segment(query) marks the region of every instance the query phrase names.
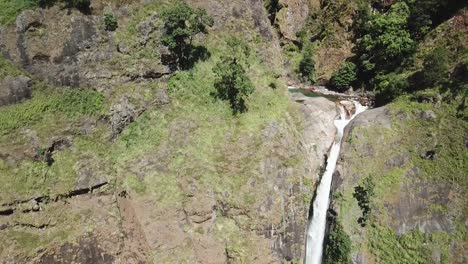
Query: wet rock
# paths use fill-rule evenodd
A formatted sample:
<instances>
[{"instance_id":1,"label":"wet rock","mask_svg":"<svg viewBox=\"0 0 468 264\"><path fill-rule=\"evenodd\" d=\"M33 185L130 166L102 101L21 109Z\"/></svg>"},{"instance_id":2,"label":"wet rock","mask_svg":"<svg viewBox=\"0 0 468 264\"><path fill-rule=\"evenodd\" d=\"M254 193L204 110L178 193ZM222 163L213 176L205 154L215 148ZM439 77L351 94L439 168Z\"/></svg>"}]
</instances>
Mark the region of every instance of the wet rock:
<instances>
[{"instance_id":1,"label":"wet rock","mask_svg":"<svg viewBox=\"0 0 468 264\"><path fill-rule=\"evenodd\" d=\"M32 82L30 78L25 76L21 76L15 77L8 76L0 81L0 106L2 106L21 102L22 101L31 98L32 90Z\"/></svg>"},{"instance_id":2,"label":"wet rock","mask_svg":"<svg viewBox=\"0 0 468 264\"><path fill-rule=\"evenodd\" d=\"M346 114L346 118L349 119L356 111L356 107L353 102L344 100L343 100L338 103L344 108Z\"/></svg>"},{"instance_id":3,"label":"wet rock","mask_svg":"<svg viewBox=\"0 0 468 264\"><path fill-rule=\"evenodd\" d=\"M129 124L134 121L138 114L136 108L133 104L129 102L128 98L123 98L121 101L111 107L109 115L109 119L111 126L112 133L112 137L114 137L119 134L120 134L123 129Z\"/></svg>"}]
</instances>

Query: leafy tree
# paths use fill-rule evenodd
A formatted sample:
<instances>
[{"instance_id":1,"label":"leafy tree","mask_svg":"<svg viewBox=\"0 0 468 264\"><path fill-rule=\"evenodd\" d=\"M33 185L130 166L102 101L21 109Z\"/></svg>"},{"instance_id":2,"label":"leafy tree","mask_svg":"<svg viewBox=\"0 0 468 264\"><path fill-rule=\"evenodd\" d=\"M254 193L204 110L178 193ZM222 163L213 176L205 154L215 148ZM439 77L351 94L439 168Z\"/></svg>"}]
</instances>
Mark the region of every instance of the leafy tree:
<instances>
[{"instance_id":1,"label":"leafy tree","mask_svg":"<svg viewBox=\"0 0 468 264\"><path fill-rule=\"evenodd\" d=\"M358 223L363 227L366 225L371 211L371 198L372 198L374 194L374 190L375 186L372 180L372 178L368 177L364 180L363 184L355 187L355 193L354 191L353 196L358 202L358 204L362 211L362 216L358 219Z\"/></svg>"},{"instance_id":2,"label":"leafy tree","mask_svg":"<svg viewBox=\"0 0 468 264\"><path fill-rule=\"evenodd\" d=\"M372 78L374 74L387 70L392 69L396 66L400 65L403 60L414 51L415 45L407 28L407 21L410 15L409 7L403 2L398 2L393 4L387 13L376 12L375 14L360 14L368 17L370 19L365 23L361 22L360 37L357 42L358 55L360 53L360 61L362 69Z\"/></svg>"},{"instance_id":3,"label":"leafy tree","mask_svg":"<svg viewBox=\"0 0 468 264\"><path fill-rule=\"evenodd\" d=\"M464 7L467 7L468 5L466 1L453 0L405 0L405 1L409 7L411 14L408 21L408 27L412 36L416 40L421 40L430 30L449 18L458 10Z\"/></svg>"},{"instance_id":4,"label":"leafy tree","mask_svg":"<svg viewBox=\"0 0 468 264\"><path fill-rule=\"evenodd\" d=\"M376 94L376 104L381 105L392 100L398 96L401 95L407 91L409 87L409 84L407 78L403 76L393 72L391 73L377 76L374 81L375 90Z\"/></svg>"},{"instance_id":5,"label":"leafy tree","mask_svg":"<svg viewBox=\"0 0 468 264\"><path fill-rule=\"evenodd\" d=\"M164 20L164 26L165 32L161 42L175 55L177 65L181 68L186 69L191 65L190 60L191 52L193 47L192 42L194 36L200 33L207 34L207 28L213 26L214 20L202 9L193 9L184 2L178 0L175 4L168 8L162 13L162 17Z\"/></svg>"},{"instance_id":6,"label":"leafy tree","mask_svg":"<svg viewBox=\"0 0 468 264\"><path fill-rule=\"evenodd\" d=\"M254 87L250 79L246 74L244 68L237 58L233 56L224 56L216 66L214 71L216 75L215 86L218 97L223 100L228 100L230 104L234 114L245 112L247 109L245 101L248 96L254 92Z\"/></svg>"},{"instance_id":7,"label":"leafy tree","mask_svg":"<svg viewBox=\"0 0 468 264\"><path fill-rule=\"evenodd\" d=\"M449 54L447 50L442 47L438 47L424 59L423 66L424 66L423 75L423 81L426 87L432 87L436 86L440 84L447 83L449 79Z\"/></svg>"},{"instance_id":8,"label":"leafy tree","mask_svg":"<svg viewBox=\"0 0 468 264\"><path fill-rule=\"evenodd\" d=\"M346 264L350 263L351 241L349 237L343 229L343 227L337 222L329 234L328 237L325 248L325 254L324 263L331 264L340 264L338 263Z\"/></svg>"},{"instance_id":9,"label":"leafy tree","mask_svg":"<svg viewBox=\"0 0 468 264\"><path fill-rule=\"evenodd\" d=\"M355 64L351 62L344 62L340 67L337 72L334 73L331 79L331 84L336 88L340 90L343 90L349 87L356 79L356 73L357 69Z\"/></svg>"},{"instance_id":10,"label":"leafy tree","mask_svg":"<svg viewBox=\"0 0 468 264\"><path fill-rule=\"evenodd\" d=\"M114 31L117 29L118 25L117 19L116 18L113 13L107 13L105 14L104 15L104 21L105 29L108 31Z\"/></svg>"},{"instance_id":11,"label":"leafy tree","mask_svg":"<svg viewBox=\"0 0 468 264\"><path fill-rule=\"evenodd\" d=\"M302 58L299 64L299 72L301 76L301 77L304 81L308 81L312 83L316 82L315 81L315 63L313 57L312 44L307 44L309 45L305 45L303 53Z\"/></svg>"}]
</instances>

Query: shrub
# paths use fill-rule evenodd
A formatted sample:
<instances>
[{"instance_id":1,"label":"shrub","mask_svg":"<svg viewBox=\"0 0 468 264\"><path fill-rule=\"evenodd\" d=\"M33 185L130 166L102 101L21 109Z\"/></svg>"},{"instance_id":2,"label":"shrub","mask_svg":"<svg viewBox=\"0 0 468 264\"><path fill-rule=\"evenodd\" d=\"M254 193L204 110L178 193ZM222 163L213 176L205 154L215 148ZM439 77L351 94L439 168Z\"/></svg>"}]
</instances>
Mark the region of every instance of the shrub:
<instances>
[{"instance_id":1,"label":"shrub","mask_svg":"<svg viewBox=\"0 0 468 264\"><path fill-rule=\"evenodd\" d=\"M372 180L373 179L369 177L364 180L363 184L355 187L354 190L353 196L358 202L359 207L360 207L362 212L362 216L358 219L358 223L363 227L366 225L371 211L371 199L374 194L374 190L375 186Z\"/></svg>"},{"instance_id":2,"label":"shrub","mask_svg":"<svg viewBox=\"0 0 468 264\"><path fill-rule=\"evenodd\" d=\"M223 100L228 100L230 104L234 114L245 112L247 108L245 104L245 100L255 89L250 79L247 75L243 67L239 62L237 58L230 56L222 58L220 62L216 65L215 72L216 76L215 85L218 97Z\"/></svg>"},{"instance_id":3,"label":"shrub","mask_svg":"<svg viewBox=\"0 0 468 264\"><path fill-rule=\"evenodd\" d=\"M423 63L424 68L423 71L423 82L426 87L432 87L448 82L449 76L449 54L447 50L443 47L439 47L435 49L434 48L433 52L426 57Z\"/></svg>"},{"instance_id":4,"label":"shrub","mask_svg":"<svg viewBox=\"0 0 468 264\"><path fill-rule=\"evenodd\" d=\"M118 25L117 19L116 18L113 13L107 13L105 14L104 15L104 21L105 29L108 31L114 31L117 29Z\"/></svg>"},{"instance_id":5,"label":"shrub","mask_svg":"<svg viewBox=\"0 0 468 264\"><path fill-rule=\"evenodd\" d=\"M176 63L179 68L186 69L192 65L190 56L193 47L192 40L194 36L200 33L207 34L207 28L214 24L213 18L208 15L205 10L199 8L194 10L183 1L177 1L175 4L163 11L162 16L164 23L165 32L162 40L162 44L168 47L176 58Z\"/></svg>"},{"instance_id":6,"label":"shrub","mask_svg":"<svg viewBox=\"0 0 468 264\"><path fill-rule=\"evenodd\" d=\"M340 223L336 223L331 231L328 236L325 247L325 254L324 263L336 264L341 263L346 264L350 263L351 241L349 237L345 232L342 227Z\"/></svg>"},{"instance_id":7,"label":"shrub","mask_svg":"<svg viewBox=\"0 0 468 264\"><path fill-rule=\"evenodd\" d=\"M313 57L313 53L311 44L309 44L305 46L303 53L302 58L299 64L299 72L303 81L308 81L312 83L316 82L315 81L315 63Z\"/></svg>"},{"instance_id":8,"label":"shrub","mask_svg":"<svg viewBox=\"0 0 468 264\"><path fill-rule=\"evenodd\" d=\"M401 95L407 91L409 87L409 84L407 80L404 76L394 73L389 73L391 74L381 75L377 76L374 81L375 85L376 99L376 104L381 105L391 101L400 95Z\"/></svg>"},{"instance_id":9,"label":"shrub","mask_svg":"<svg viewBox=\"0 0 468 264\"><path fill-rule=\"evenodd\" d=\"M343 90L348 88L356 79L356 66L354 63L350 62L343 62L338 71L334 73L331 79L331 82L332 86L340 90Z\"/></svg>"}]
</instances>

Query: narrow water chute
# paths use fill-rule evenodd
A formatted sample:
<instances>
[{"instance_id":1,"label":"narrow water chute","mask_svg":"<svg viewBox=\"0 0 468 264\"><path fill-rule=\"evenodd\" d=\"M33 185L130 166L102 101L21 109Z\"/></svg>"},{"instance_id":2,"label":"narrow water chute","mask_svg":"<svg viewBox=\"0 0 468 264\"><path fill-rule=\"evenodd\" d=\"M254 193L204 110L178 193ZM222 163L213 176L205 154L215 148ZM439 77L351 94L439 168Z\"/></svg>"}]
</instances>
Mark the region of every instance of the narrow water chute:
<instances>
[{"instance_id":1,"label":"narrow water chute","mask_svg":"<svg viewBox=\"0 0 468 264\"><path fill-rule=\"evenodd\" d=\"M337 129L336 137L327 160L327 166L325 172L317 189L315 199L313 202L313 216L309 223L307 230L305 264L320 264L322 259L323 243L325 234L326 222L326 216L330 201L329 198L333 174L335 170L340 151L343 134L346 125L356 116L368 108L354 101L355 109L355 113L348 119L347 118L345 108L340 104L340 117L334 123Z\"/></svg>"}]
</instances>

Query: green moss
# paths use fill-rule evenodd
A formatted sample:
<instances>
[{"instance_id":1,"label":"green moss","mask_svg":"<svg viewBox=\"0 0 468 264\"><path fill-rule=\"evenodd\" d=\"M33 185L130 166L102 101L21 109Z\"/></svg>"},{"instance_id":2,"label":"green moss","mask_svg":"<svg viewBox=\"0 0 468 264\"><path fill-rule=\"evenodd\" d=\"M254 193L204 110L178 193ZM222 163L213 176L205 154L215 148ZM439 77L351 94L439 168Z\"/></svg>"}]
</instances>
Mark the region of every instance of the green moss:
<instances>
[{"instance_id":1,"label":"green moss","mask_svg":"<svg viewBox=\"0 0 468 264\"><path fill-rule=\"evenodd\" d=\"M7 25L11 24L15 21L17 16L24 10L32 8L36 6L37 5L35 1L31 0L0 0L0 25Z\"/></svg>"}]
</instances>

